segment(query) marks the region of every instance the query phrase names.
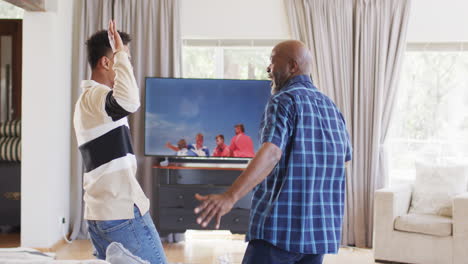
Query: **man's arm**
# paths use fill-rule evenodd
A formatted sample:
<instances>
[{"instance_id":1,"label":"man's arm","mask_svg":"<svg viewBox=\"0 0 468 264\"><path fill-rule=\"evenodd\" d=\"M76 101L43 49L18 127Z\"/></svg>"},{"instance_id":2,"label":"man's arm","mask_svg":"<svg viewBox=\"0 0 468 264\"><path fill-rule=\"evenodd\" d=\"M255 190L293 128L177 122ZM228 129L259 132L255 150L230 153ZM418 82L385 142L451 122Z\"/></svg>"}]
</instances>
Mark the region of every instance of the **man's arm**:
<instances>
[{"instance_id":1,"label":"man's arm","mask_svg":"<svg viewBox=\"0 0 468 264\"><path fill-rule=\"evenodd\" d=\"M117 103L124 109L129 113L133 113L137 111L140 106L140 102L139 91L134 75L132 66L129 59L128 54L124 51L120 51L114 54L114 63L113 68L115 72L114 86L112 95Z\"/></svg>"},{"instance_id":2,"label":"man's arm","mask_svg":"<svg viewBox=\"0 0 468 264\"><path fill-rule=\"evenodd\" d=\"M231 140L231 142L229 146L228 146L231 152L232 150L232 153L235 149L235 135Z\"/></svg>"},{"instance_id":3,"label":"man's arm","mask_svg":"<svg viewBox=\"0 0 468 264\"><path fill-rule=\"evenodd\" d=\"M249 164L246 169L236 180L226 192L221 194L215 194L204 196L197 194L194 197L203 203L195 209L195 213L199 215L197 219L197 223L205 227L209 224L213 217L216 217L216 228L219 229L221 217L230 211L235 203L249 192L267 177L281 158L282 152L280 148L274 144L268 142L263 144L253 160Z\"/></svg>"},{"instance_id":4,"label":"man's arm","mask_svg":"<svg viewBox=\"0 0 468 264\"><path fill-rule=\"evenodd\" d=\"M109 29L108 31L109 39L114 55L114 62L113 69L115 73L114 85L112 91L109 92L106 98L105 109L109 116L115 121L137 111L140 106L139 90L135 79L132 66L130 62L128 52L121 39L120 35L116 29L115 22L111 20L109 24Z\"/></svg>"},{"instance_id":5,"label":"man's arm","mask_svg":"<svg viewBox=\"0 0 468 264\"><path fill-rule=\"evenodd\" d=\"M230 157L231 155L231 151L229 147L230 146L226 146L223 151L221 155L221 156L226 157Z\"/></svg>"},{"instance_id":6,"label":"man's arm","mask_svg":"<svg viewBox=\"0 0 468 264\"><path fill-rule=\"evenodd\" d=\"M178 147L173 145L169 142L167 142L165 146L170 149L176 152L180 150Z\"/></svg>"}]
</instances>

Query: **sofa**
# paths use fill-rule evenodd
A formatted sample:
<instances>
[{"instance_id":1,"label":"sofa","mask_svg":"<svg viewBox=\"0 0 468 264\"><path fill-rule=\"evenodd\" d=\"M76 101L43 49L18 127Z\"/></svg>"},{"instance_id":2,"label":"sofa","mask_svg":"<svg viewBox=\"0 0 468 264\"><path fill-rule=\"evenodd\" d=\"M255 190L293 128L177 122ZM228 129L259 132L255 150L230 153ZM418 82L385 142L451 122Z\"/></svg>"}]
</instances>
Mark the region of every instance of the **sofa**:
<instances>
[{"instance_id":1,"label":"sofa","mask_svg":"<svg viewBox=\"0 0 468 264\"><path fill-rule=\"evenodd\" d=\"M419 174L429 174L426 178L422 177L413 184L382 189L375 192L374 215L374 254L376 261L387 261L404 263L427 264L457 264L468 263L468 196L466 180L468 169L457 169L437 168L432 164L432 170L440 172L427 173L428 169L426 165L426 172L419 172ZM434 211L430 208L423 208L445 203L445 205ZM445 201L439 204L440 199L449 199L449 204ZM454 178L447 174L458 174L458 178ZM447 191L443 189L452 189L457 191Z\"/></svg>"}]
</instances>

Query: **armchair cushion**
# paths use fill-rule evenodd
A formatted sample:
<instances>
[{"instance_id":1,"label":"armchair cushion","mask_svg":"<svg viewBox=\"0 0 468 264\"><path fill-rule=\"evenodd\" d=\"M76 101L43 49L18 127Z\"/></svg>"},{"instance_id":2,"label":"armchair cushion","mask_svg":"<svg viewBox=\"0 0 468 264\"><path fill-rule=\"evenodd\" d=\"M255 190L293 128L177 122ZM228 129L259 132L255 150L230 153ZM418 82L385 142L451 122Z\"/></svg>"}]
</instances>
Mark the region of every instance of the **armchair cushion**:
<instances>
[{"instance_id":1,"label":"armchair cushion","mask_svg":"<svg viewBox=\"0 0 468 264\"><path fill-rule=\"evenodd\" d=\"M399 231L424 234L443 237L452 235L452 218L443 216L422 214L406 214L408 215L399 216L395 221L394 228Z\"/></svg>"},{"instance_id":2,"label":"armchair cushion","mask_svg":"<svg viewBox=\"0 0 468 264\"><path fill-rule=\"evenodd\" d=\"M415 214L434 214L444 216L452 216L452 208L453 198L457 195L467 191L468 172L468 166L459 165L457 166L439 166L420 163L416 163L416 179L412 196L411 206L409 212Z\"/></svg>"}]
</instances>

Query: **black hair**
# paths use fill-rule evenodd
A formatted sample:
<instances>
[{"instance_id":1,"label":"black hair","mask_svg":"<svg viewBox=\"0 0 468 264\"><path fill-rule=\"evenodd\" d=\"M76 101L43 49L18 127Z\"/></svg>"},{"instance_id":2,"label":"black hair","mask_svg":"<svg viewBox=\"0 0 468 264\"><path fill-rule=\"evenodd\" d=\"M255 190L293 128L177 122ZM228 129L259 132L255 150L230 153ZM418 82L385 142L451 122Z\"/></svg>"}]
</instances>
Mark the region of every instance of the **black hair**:
<instances>
[{"instance_id":1,"label":"black hair","mask_svg":"<svg viewBox=\"0 0 468 264\"><path fill-rule=\"evenodd\" d=\"M88 56L88 61L92 69L93 69L97 66L99 59L111 52L111 47L109 42L107 30L102 30L95 33L86 41ZM130 35L124 32L118 31L124 45L127 45L131 40Z\"/></svg>"},{"instance_id":2,"label":"black hair","mask_svg":"<svg viewBox=\"0 0 468 264\"><path fill-rule=\"evenodd\" d=\"M239 127L241 131L241 132L245 133L245 129L243 124L237 124L234 126L235 128Z\"/></svg>"}]
</instances>

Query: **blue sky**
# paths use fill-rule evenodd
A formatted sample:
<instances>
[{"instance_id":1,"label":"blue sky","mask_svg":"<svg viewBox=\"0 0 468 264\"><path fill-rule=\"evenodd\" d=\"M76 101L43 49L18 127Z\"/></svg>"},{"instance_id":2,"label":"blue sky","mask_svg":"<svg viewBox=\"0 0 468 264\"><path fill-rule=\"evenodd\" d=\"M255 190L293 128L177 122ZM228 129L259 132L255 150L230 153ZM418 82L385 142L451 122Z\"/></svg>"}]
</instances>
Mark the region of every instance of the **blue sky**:
<instances>
[{"instance_id":1,"label":"blue sky","mask_svg":"<svg viewBox=\"0 0 468 264\"><path fill-rule=\"evenodd\" d=\"M204 133L204 145L208 147L211 155L215 145L214 137L218 134L224 134L226 144L230 144L231 139L234 135L234 124L243 123L246 130L246 134L250 136L254 142L255 150L259 148L258 139L258 134L260 123L264 108L270 95L270 81L244 80L183 79L170 79L148 78L146 82L146 124L145 146L147 155L175 155L174 151L167 149L164 145L168 141L175 145L182 138L186 139L189 144L195 142L195 134Z\"/></svg>"}]
</instances>

